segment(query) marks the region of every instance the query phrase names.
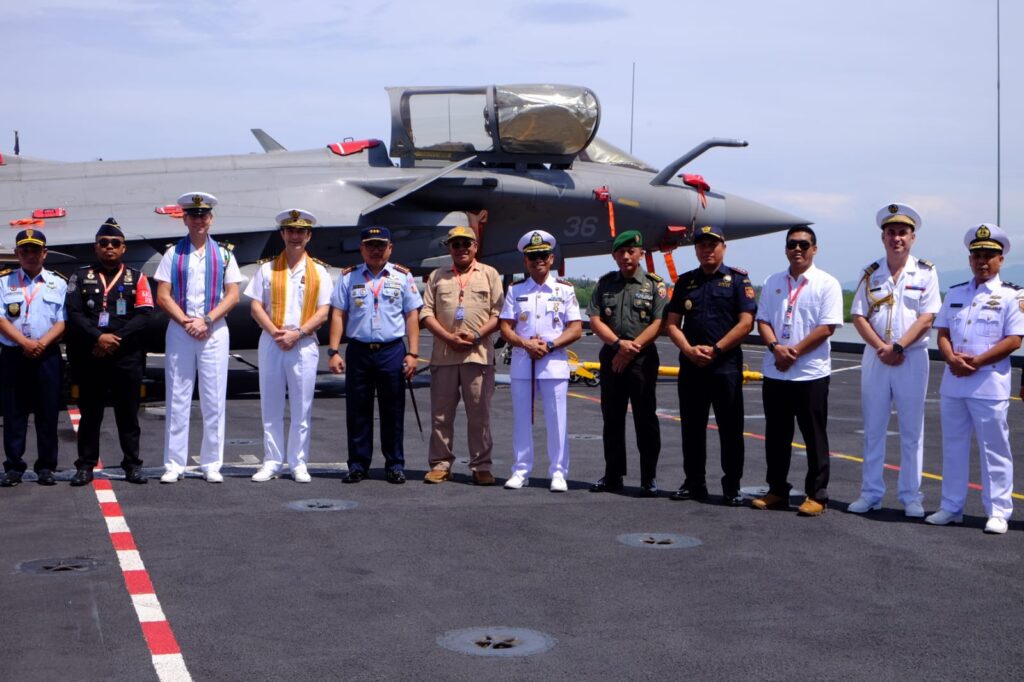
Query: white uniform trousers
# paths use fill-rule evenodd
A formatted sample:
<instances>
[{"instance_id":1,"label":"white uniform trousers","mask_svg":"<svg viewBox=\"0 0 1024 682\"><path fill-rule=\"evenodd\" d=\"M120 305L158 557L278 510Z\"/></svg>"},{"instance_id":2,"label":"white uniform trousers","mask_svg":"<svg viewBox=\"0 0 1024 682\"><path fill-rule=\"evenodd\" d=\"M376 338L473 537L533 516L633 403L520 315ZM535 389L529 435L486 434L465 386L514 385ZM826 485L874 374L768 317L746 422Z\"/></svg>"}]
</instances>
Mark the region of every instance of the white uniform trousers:
<instances>
[{"instance_id":1,"label":"white uniform trousers","mask_svg":"<svg viewBox=\"0 0 1024 682\"><path fill-rule=\"evenodd\" d=\"M285 447L284 421L286 390L290 407L290 425L286 450L288 464L292 470L308 462L310 439L310 417L316 382L319 350L316 338L312 336L303 337L290 351L282 351L267 333L263 332L260 337L258 347L259 380L264 437L264 465L279 471L283 466Z\"/></svg>"},{"instance_id":2,"label":"white uniform trousers","mask_svg":"<svg viewBox=\"0 0 1024 682\"><path fill-rule=\"evenodd\" d=\"M890 366L881 362L873 349L868 346L864 352L861 379L861 396L864 425L864 443L861 497L872 502L882 500L886 489L883 477L890 410L895 405L900 441L900 471L898 477L898 498L904 505L924 500L921 492L923 448L924 402L927 389L929 367L927 349L923 347L907 350L900 366Z\"/></svg>"},{"instance_id":3,"label":"white uniform trousers","mask_svg":"<svg viewBox=\"0 0 1024 682\"><path fill-rule=\"evenodd\" d=\"M195 378L198 369L200 405L203 419L203 437L200 455L200 470L218 472L223 462L227 368L229 357L229 331L225 322L221 320L215 323L209 337L204 340L195 340L179 325L172 322L168 326L166 334L165 376L166 390L166 420L164 465L167 471L182 474L188 464L189 446L189 427Z\"/></svg>"},{"instance_id":4,"label":"white uniform trousers","mask_svg":"<svg viewBox=\"0 0 1024 682\"><path fill-rule=\"evenodd\" d=\"M549 460L549 476L557 472L568 475L569 455L566 406L568 379L537 379L536 408L543 406L547 435L547 448ZM514 423L513 446L515 461L512 468L512 474L519 473L528 476L532 469L534 460L533 429L531 422L531 380L511 379Z\"/></svg>"},{"instance_id":5,"label":"white uniform trousers","mask_svg":"<svg viewBox=\"0 0 1024 682\"><path fill-rule=\"evenodd\" d=\"M963 512L967 494L972 431L976 435L979 451L983 506L987 516L1009 520L1012 512L1013 466L1009 441L1008 414L1009 400L942 397L940 401L943 442L943 476L941 509L958 515Z\"/></svg>"}]
</instances>

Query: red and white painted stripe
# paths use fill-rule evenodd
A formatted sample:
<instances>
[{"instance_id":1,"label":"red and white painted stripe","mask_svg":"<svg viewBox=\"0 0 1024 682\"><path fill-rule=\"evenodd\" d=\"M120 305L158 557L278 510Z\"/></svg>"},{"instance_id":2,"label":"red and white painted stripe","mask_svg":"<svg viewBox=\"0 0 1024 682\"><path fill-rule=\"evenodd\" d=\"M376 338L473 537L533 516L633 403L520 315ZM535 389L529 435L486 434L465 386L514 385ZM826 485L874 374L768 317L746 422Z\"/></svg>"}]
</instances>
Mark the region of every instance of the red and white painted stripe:
<instances>
[{"instance_id":1,"label":"red and white painted stripe","mask_svg":"<svg viewBox=\"0 0 1024 682\"><path fill-rule=\"evenodd\" d=\"M116 552L128 593L131 598L158 677L163 682L191 682L192 678L187 669L178 644L160 604L149 576L109 479L95 478L92 485L107 526L113 547ZM78 409L68 408L73 428L77 434L80 415ZM103 468L102 462L97 467L98 471Z\"/></svg>"}]
</instances>

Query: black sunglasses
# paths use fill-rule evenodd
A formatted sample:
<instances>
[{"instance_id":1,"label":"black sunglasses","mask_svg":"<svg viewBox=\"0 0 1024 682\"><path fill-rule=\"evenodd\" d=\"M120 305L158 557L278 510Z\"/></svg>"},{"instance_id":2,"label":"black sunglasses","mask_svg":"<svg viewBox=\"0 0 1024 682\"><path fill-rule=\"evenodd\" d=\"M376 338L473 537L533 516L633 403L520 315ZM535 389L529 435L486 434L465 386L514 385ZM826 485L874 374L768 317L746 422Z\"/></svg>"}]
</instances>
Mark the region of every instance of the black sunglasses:
<instances>
[{"instance_id":1,"label":"black sunglasses","mask_svg":"<svg viewBox=\"0 0 1024 682\"><path fill-rule=\"evenodd\" d=\"M546 260L551 254L551 252L535 252L526 254L526 258L529 260L534 261Z\"/></svg>"},{"instance_id":2,"label":"black sunglasses","mask_svg":"<svg viewBox=\"0 0 1024 682\"><path fill-rule=\"evenodd\" d=\"M788 240L786 243L787 250L799 249L803 251L806 251L810 249L812 245L811 241L805 240Z\"/></svg>"},{"instance_id":3,"label":"black sunglasses","mask_svg":"<svg viewBox=\"0 0 1024 682\"><path fill-rule=\"evenodd\" d=\"M470 248L472 244L471 240L465 239L459 239L448 242L450 247L456 249L466 249Z\"/></svg>"},{"instance_id":4,"label":"black sunglasses","mask_svg":"<svg viewBox=\"0 0 1024 682\"><path fill-rule=\"evenodd\" d=\"M111 246L115 248L120 248L124 243L124 241L116 238L112 239L105 238L101 238L97 240L97 244L101 247L105 248Z\"/></svg>"}]
</instances>

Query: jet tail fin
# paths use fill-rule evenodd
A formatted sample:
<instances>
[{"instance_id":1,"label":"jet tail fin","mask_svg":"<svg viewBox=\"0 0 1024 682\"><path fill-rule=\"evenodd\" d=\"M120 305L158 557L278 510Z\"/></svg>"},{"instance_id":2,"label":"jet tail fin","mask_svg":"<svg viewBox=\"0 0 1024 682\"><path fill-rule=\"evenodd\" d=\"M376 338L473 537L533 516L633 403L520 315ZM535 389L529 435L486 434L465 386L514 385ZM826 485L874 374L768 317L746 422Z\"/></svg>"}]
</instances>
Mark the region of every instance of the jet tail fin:
<instances>
[{"instance_id":1,"label":"jet tail fin","mask_svg":"<svg viewBox=\"0 0 1024 682\"><path fill-rule=\"evenodd\" d=\"M251 129L251 131L266 153L285 151L287 149L262 129L257 128L255 129Z\"/></svg>"}]
</instances>

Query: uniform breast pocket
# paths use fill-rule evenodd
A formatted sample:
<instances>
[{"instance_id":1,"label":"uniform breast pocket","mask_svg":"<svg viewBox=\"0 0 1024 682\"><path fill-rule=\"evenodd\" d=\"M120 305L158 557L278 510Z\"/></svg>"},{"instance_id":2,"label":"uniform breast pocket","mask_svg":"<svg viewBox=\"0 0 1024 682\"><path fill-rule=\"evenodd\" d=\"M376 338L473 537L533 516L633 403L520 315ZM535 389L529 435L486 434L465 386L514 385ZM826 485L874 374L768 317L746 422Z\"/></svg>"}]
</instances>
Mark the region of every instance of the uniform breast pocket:
<instances>
[{"instance_id":1,"label":"uniform breast pocket","mask_svg":"<svg viewBox=\"0 0 1024 682\"><path fill-rule=\"evenodd\" d=\"M20 318L24 311L24 295L20 293L10 293L5 297L3 314L9 319L15 319Z\"/></svg>"},{"instance_id":2,"label":"uniform breast pocket","mask_svg":"<svg viewBox=\"0 0 1024 682\"><path fill-rule=\"evenodd\" d=\"M999 339L1002 335L1002 317L999 310L987 309L981 311L975 321L976 333L987 339Z\"/></svg>"},{"instance_id":3,"label":"uniform breast pocket","mask_svg":"<svg viewBox=\"0 0 1024 682\"><path fill-rule=\"evenodd\" d=\"M904 289L903 298L904 305L910 310L917 311L919 308L923 291L918 289Z\"/></svg>"}]
</instances>

